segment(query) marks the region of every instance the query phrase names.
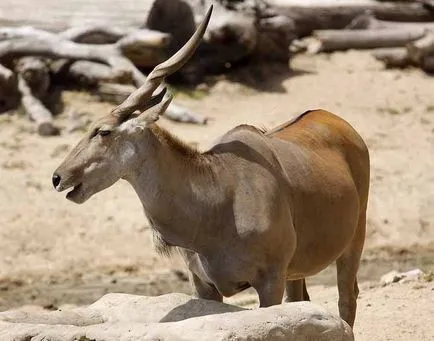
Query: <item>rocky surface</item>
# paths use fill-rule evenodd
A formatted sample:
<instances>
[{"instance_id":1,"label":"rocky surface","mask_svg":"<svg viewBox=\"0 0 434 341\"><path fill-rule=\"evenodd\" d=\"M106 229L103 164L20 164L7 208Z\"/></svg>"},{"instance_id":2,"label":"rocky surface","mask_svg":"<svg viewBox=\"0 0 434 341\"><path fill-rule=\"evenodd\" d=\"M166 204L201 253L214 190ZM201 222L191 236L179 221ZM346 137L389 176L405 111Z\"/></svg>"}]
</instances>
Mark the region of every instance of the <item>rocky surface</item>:
<instances>
[{"instance_id":1,"label":"rocky surface","mask_svg":"<svg viewBox=\"0 0 434 341\"><path fill-rule=\"evenodd\" d=\"M170 294L154 297L123 294L108 294L88 307L51 311L26 308L0 313L0 340L32 341L41 340L49 341L96 340L112 341L123 340L174 340L178 341L197 340L209 341L228 340L294 340L353 341L353 334L350 327L343 321L319 306L309 302L300 302L280 305L267 308L247 309L221 303L193 298L183 294Z\"/></svg>"}]
</instances>

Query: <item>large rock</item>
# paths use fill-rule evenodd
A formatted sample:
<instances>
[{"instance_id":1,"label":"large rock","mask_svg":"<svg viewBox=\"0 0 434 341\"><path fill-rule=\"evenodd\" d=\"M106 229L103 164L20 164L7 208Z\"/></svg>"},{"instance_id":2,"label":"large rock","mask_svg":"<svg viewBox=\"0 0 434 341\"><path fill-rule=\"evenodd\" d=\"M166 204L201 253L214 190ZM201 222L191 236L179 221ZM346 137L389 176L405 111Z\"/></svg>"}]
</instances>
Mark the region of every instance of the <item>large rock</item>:
<instances>
[{"instance_id":1,"label":"large rock","mask_svg":"<svg viewBox=\"0 0 434 341\"><path fill-rule=\"evenodd\" d=\"M88 307L54 311L22 309L0 313L0 340L29 341L54 341L93 340L97 341L140 340L174 340L178 341L197 340L209 341L228 340L294 340L349 341L354 339L351 329L345 322L315 304L308 302L289 303L267 308L248 310L239 307L206 300L195 299L183 294L171 294L154 297L147 297L123 294L108 294Z\"/></svg>"}]
</instances>

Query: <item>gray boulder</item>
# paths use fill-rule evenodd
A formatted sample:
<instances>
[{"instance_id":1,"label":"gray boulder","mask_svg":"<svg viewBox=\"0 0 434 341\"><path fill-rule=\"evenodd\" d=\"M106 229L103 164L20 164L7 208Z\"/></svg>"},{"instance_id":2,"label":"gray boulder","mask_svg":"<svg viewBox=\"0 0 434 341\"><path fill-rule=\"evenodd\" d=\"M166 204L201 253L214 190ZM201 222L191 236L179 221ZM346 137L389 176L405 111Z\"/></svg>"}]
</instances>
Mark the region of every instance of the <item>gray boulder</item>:
<instances>
[{"instance_id":1,"label":"gray boulder","mask_svg":"<svg viewBox=\"0 0 434 341\"><path fill-rule=\"evenodd\" d=\"M226 304L194 298L183 294L171 294L154 297L120 294L109 294L87 307L53 311L22 309L0 313L0 340L29 341L77 341L154 340L193 341L244 340L292 340L349 341L354 339L351 329L346 323L321 307L309 302L288 303L271 307L250 310Z\"/></svg>"}]
</instances>

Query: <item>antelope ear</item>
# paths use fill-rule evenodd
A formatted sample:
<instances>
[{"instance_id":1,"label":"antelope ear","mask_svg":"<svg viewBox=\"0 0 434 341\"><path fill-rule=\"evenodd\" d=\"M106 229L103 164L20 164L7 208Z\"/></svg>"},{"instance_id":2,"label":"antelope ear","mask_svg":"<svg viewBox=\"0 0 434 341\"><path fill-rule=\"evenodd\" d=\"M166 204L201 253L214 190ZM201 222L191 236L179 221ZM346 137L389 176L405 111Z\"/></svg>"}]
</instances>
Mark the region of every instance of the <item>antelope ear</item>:
<instances>
[{"instance_id":1,"label":"antelope ear","mask_svg":"<svg viewBox=\"0 0 434 341\"><path fill-rule=\"evenodd\" d=\"M146 125L151 124L157 121L162 114L166 111L173 98L173 96L171 93L167 93L165 97L161 100L161 102L150 108L142 113L136 118L137 122L141 125Z\"/></svg>"}]
</instances>

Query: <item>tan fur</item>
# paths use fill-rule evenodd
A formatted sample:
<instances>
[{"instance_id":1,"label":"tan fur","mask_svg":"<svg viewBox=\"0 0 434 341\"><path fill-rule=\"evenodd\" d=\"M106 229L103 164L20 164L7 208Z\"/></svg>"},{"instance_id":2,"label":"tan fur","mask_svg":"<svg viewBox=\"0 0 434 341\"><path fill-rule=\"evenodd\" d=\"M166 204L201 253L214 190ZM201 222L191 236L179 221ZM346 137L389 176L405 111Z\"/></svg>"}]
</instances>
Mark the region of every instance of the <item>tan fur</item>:
<instances>
[{"instance_id":1,"label":"tan fur","mask_svg":"<svg viewBox=\"0 0 434 341\"><path fill-rule=\"evenodd\" d=\"M199 297L219 300L252 286L258 291L261 307L280 303L286 286L287 302L308 299L304 278L322 270L335 260L337 264L340 314L351 326L354 322L358 289L356 276L365 235L365 223L369 184L369 155L363 140L344 120L326 111L317 110L309 112L267 133L246 124L227 132L217 144L205 153L198 152L155 124L136 130L116 130L118 124L109 116L95 123L91 130L55 172L61 179L58 190L82 184L67 197L79 204L122 177L130 182L137 193L156 233L158 252L167 253L172 245L179 248L191 272L191 278ZM117 163L126 143L134 149L134 156L125 163ZM98 128L111 126L112 132L107 136L98 136Z\"/></svg>"},{"instance_id":2,"label":"tan fur","mask_svg":"<svg viewBox=\"0 0 434 341\"><path fill-rule=\"evenodd\" d=\"M251 286L257 290L261 308L281 303L286 288L286 301L309 300L304 278L313 275L336 261L339 296L339 309L341 317L353 327L358 289L356 276L365 237L366 214L369 186L369 154L363 140L347 122L333 114L322 110L309 111L269 131L264 131L248 125L241 125L229 131L207 152L200 153L155 124L167 108L171 99L164 88L156 95L151 95L162 83L165 77L182 67L195 51L204 33L212 12L212 6L192 37L174 56L154 68L145 83L109 114L93 124L89 131L53 174L53 184L58 192L74 187L66 196L75 203L82 203L122 178L130 183L138 195L153 229L158 252L169 253L171 245L178 247L190 270L190 276L197 295L203 298L222 301L223 296L231 296ZM136 110L143 112L139 115L133 114Z\"/></svg>"}]
</instances>

